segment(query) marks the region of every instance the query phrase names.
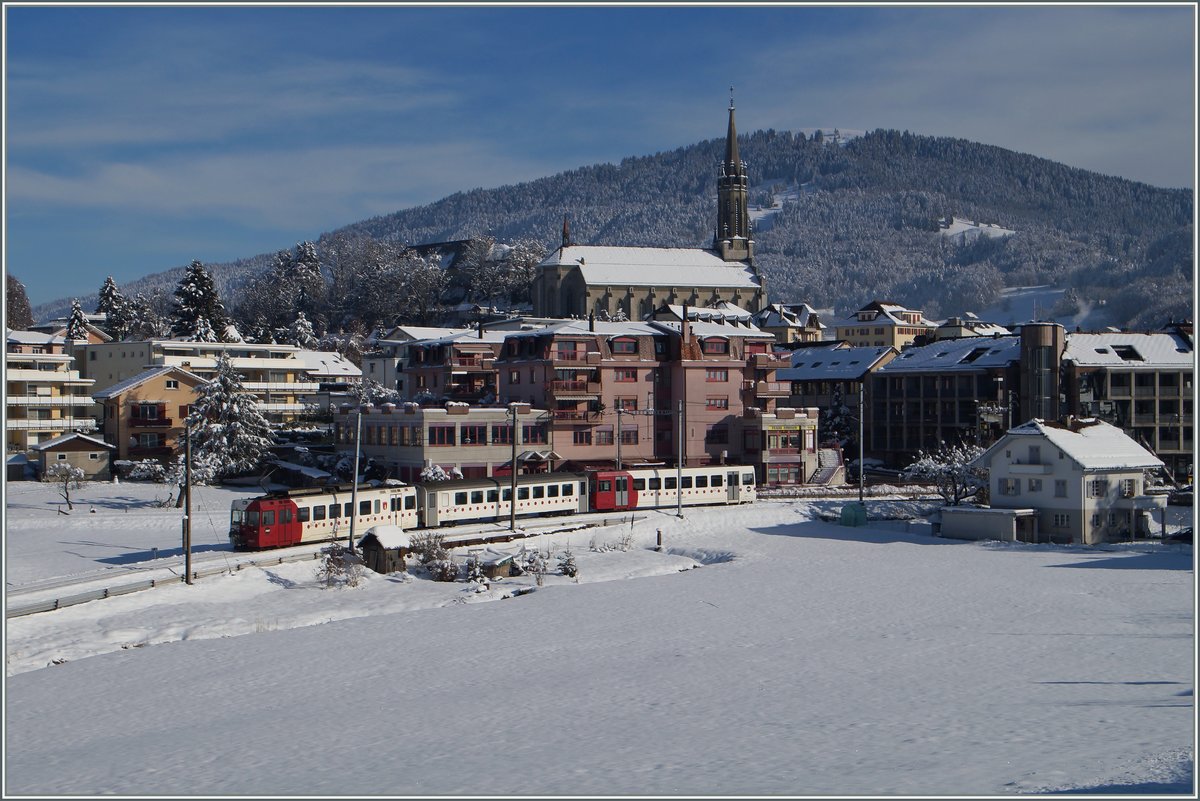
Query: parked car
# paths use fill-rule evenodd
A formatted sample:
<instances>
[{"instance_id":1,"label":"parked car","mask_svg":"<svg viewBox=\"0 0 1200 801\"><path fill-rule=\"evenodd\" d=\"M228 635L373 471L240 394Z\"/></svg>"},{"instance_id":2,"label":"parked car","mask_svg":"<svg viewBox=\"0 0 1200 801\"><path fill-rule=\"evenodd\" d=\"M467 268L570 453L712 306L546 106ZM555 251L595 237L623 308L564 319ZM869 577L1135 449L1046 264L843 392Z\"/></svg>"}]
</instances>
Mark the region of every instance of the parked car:
<instances>
[{"instance_id":1,"label":"parked car","mask_svg":"<svg viewBox=\"0 0 1200 801\"><path fill-rule=\"evenodd\" d=\"M1164 538L1166 542L1176 542L1189 544L1193 544L1193 527L1188 526Z\"/></svg>"},{"instance_id":2,"label":"parked car","mask_svg":"<svg viewBox=\"0 0 1200 801\"><path fill-rule=\"evenodd\" d=\"M1193 506L1193 485L1186 485L1171 491L1168 495L1168 504L1174 505Z\"/></svg>"}]
</instances>

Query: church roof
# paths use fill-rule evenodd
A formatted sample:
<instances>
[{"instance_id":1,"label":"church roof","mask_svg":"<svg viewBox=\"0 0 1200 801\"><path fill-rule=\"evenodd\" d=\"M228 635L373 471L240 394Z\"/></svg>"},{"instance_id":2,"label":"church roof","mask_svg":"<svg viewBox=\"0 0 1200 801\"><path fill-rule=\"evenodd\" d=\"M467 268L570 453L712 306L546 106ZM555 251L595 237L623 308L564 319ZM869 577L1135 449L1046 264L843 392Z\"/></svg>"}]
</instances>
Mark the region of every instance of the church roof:
<instances>
[{"instance_id":1,"label":"church roof","mask_svg":"<svg viewBox=\"0 0 1200 801\"><path fill-rule=\"evenodd\" d=\"M725 262L715 251L698 248L669 248L568 245L554 250L542 261L540 266L576 266L589 286L724 287L755 290L760 288L760 280L751 266L744 261Z\"/></svg>"}]
</instances>

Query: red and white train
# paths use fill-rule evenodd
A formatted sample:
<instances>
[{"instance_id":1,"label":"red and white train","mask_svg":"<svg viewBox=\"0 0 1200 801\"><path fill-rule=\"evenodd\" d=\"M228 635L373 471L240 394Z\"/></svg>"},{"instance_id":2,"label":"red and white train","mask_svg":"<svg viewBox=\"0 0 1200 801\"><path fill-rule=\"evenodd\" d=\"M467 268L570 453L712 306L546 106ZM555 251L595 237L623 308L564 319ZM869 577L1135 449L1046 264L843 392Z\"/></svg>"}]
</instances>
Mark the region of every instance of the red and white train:
<instances>
[{"instance_id":1,"label":"red and white train","mask_svg":"<svg viewBox=\"0 0 1200 801\"><path fill-rule=\"evenodd\" d=\"M357 510L352 509L352 486L287 490L232 502L230 540L236 550L253 550L332 540L348 535L351 515L355 513L355 531L364 532L373 525L389 523L407 530L479 521L503 522L512 516L512 479L503 477L418 483L413 485L358 486ZM517 476L516 517L716 504L752 503L757 497L754 469L748 466L714 465L679 469L661 467L593 471L585 473L542 473Z\"/></svg>"}]
</instances>

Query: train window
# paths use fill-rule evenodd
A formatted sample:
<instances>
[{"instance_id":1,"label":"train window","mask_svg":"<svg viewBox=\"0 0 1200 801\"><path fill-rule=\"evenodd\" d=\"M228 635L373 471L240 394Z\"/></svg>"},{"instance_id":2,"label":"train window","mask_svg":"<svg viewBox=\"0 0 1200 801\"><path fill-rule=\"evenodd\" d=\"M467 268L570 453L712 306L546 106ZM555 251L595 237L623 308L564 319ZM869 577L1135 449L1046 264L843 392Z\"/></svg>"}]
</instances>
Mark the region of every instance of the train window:
<instances>
[{"instance_id":1,"label":"train window","mask_svg":"<svg viewBox=\"0 0 1200 801\"><path fill-rule=\"evenodd\" d=\"M280 524L286 524L292 522L292 509L284 509L280 510Z\"/></svg>"},{"instance_id":2,"label":"train window","mask_svg":"<svg viewBox=\"0 0 1200 801\"><path fill-rule=\"evenodd\" d=\"M518 487L518 500L527 500L529 497L529 487Z\"/></svg>"},{"instance_id":3,"label":"train window","mask_svg":"<svg viewBox=\"0 0 1200 801\"><path fill-rule=\"evenodd\" d=\"M454 495L454 501L455 505L463 505L467 504L468 500L468 492L456 492Z\"/></svg>"},{"instance_id":4,"label":"train window","mask_svg":"<svg viewBox=\"0 0 1200 801\"><path fill-rule=\"evenodd\" d=\"M664 480L664 488L673 490L677 488L677 481L675 477L665 477Z\"/></svg>"},{"instance_id":5,"label":"train window","mask_svg":"<svg viewBox=\"0 0 1200 801\"><path fill-rule=\"evenodd\" d=\"M275 521L275 511L265 511L262 516L263 518L263 526L269 526L274 525Z\"/></svg>"},{"instance_id":6,"label":"train window","mask_svg":"<svg viewBox=\"0 0 1200 801\"><path fill-rule=\"evenodd\" d=\"M330 519L338 519L341 515L341 508L340 504L335 503L328 506L328 515Z\"/></svg>"},{"instance_id":7,"label":"train window","mask_svg":"<svg viewBox=\"0 0 1200 801\"><path fill-rule=\"evenodd\" d=\"M542 486L533 486L532 489L532 497L535 499L539 499L544 498L545 494L545 488Z\"/></svg>"},{"instance_id":8,"label":"train window","mask_svg":"<svg viewBox=\"0 0 1200 801\"><path fill-rule=\"evenodd\" d=\"M404 497L404 506L405 510L414 510L416 507L416 495L409 495Z\"/></svg>"},{"instance_id":9,"label":"train window","mask_svg":"<svg viewBox=\"0 0 1200 801\"><path fill-rule=\"evenodd\" d=\"M259 525L260 514L256 511L248 511L245 520L247 526L256 527Z\"/></svg>"},{"instance_id":10,"label":"train window","mask_svg":"<svg viewBox=\"0 0 1200 801\"><path fill-rule=\"evenodd\" d=\"M754 485L754 473L742 473L742 484L747 486Z\"/></svg>"},{"instance_id":11,"label":"train window","mask_svg":"<svg viewBox=\"0 0 1200 801\"><path fill-rule=\"evenodd\" d=\"M359 501L359 515L370 515L372 510L372 505L370 500Z\"/></svg>"},{"instance_id":12,"label":"train window","mask_svg":"<svg viewBox=\"0 0 1200 801\"><path fill-rule=\"evenodd\" d=\"M484 495L483 491L472 491L470 494L470 502L473 504L478 504L483 503Z\"/></svg>"},{"instance_id":13,"label":"train window","mask_svg":"<svg viewBox=\"0 0 1200 801\"><path fill-rule=\"evenodd\" d=\"M645 491L645 479L639 478L634 478L633 481L633 489L639 491Z\"/></svg>"},{"instance_id":14,"label":"train window","mask_svg":"<svg viewBox=\"0 0 1200 801\"><path fill-rule=\"evenodd\" d=\"M547 492L547 496L552 498L559 497L559 485L550 485L546 488Z\"/></svg>"},{"instance_id":15,"label":"train window","mask_svg":"<svg viewBox=\"0 0 1200 801\"><path fill-rule=\"evenodd\" d=\"M561 487L563 496L573 496L573 485L569 484L562 484Z\"/></svg>"},{"instance_id":16,"label":"train window","mask_svg":"<svg viewBox=\"0 0 1200 801\"><path fill-rule=\"evenodd\" d=\"M488 490L486 496L487 502L492 503L499 501L499 491L494 489L491 490Z\"/></svg>"},{"instance_id":17,"label":"train window","mask_svg":"<svg viewBox=\"0 0 1200 801\"><path fill-rule=\"evenodd\" d=\"M375 499L373 505L375 514L379 514L381 510L381 499Z\"/></svg>"},{"instance_id":18,"label":"train window","mask_svg":"<svg viewBox=\"0 0 1200 801\"><path fill-rule=\"evenodd\" d=\"M611 481L606 480L602 480L598 482L600 492L606 492L611 491Z\"/></svg>"},{"instance_id":19,"label":"train window","mask_svg":"<svg viewBox=\"0 0 1200 801\"><path fill-rule=\"evenodd\" d=\"M512 491L509 487L503 490L502 497L503 501L511 501L512 495Z\"/></svg>"},{"instance_id":20,"label":"train window","mask_svg":"<svg viewBox=\"0 0 1200 801\"><path fill-rule=\"evenodd\" d=\"M401 498L397 496L394 496L389 499L389 511L394 512L400 510L401 506Z\"/></svg>"},{"instance_id":21,"label":"train window","mask_svg":"<svg viewBox=\"0 0 1200 801\"><path fill-rule=\"evenodd\" d=\"M312 507L312 519L315 521L320 521L326 519L326 507L322 505Z\"/></svg>"},{"instance_id":22,"label":"train window","mask_svg":"<svg viewBox=\"0 0 1200 801\"><path fill-rule=\"evenodd\" d=\"M657 477L652 477L648 479L648 486L650 490L661 490L661 478Z\"/></svg>"},{"instance_id":23,"label":"train window","mask_svg":"<svg viewBox=\"0 0 1200 801\"><path fill-rule=\"evenodd\" d=\"M723 487L723 477L720 475L715 475L711 477L711 486L716 487Z\"/></svg>"},{"instance_id":24,"label":"train window","mask_svg":"<svg viewBox=\"0 0 1200 801\"><path fill-rule=\"evenodd\" d=\"M691 489L693 484L691 476L685 476L681 478L681 489Z\"/></svg>"},{"instance_id":25,"label":"train window","mask_svg":"<svg viewBox=\"0 0 1200 801\"><path fill-rule=\"evenodd\" d=\"M344 502L343 516L348 517L352 516L352 502Z\"/></svg>"},{"instance_id":26,"label":"train window","mask_svg":"<svg viewBox=\"0 0 1200 801\"><path fill-rule=\"evenodd\" d=\"M695 486L698 488L707 488L708 484L708 476L703 475L695 476Z\"/></svg>"},{"instance_id":27,"label":"train window","mask_svg":"<svg viewBox=\"0 0 1200 801\"><path fill-rule=\"evenodd\" d=\"M309 522L310 516L310 509L307 507L299 507L297 510L297 518L298 522L303 523Z\"/></svg>"}]
</instances>

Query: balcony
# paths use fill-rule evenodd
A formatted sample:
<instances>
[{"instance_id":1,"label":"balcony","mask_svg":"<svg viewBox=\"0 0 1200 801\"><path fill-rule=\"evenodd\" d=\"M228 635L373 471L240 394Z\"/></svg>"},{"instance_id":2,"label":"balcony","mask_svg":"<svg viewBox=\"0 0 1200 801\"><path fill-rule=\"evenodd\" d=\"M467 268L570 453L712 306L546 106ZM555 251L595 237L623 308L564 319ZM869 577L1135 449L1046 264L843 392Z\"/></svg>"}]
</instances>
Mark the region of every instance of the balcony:
<instances>
[{"instance_id":1,"label":"balcony","mask_svg":"<svg viewBox=\"0 0 1200 801\"><path fill-rule=\"evenodd\" d=\"M128 422L131 428L165 428L174 426L174 420L171 418L130 418Z\"/></svg>"},{"instance_id":2,"label":"balcony","mask_svg":"<svg viewBox=\"0 0 1200 801\"><path fill-rule=\"evenodd\" d=\"M754 390L757 397L789 397L791 394L791 382L779 382L757 381L754 386Z\"/></svg>"},{"instance_id":3,"label":"balcony","mask_svg":"<svg viewBox=\"0 0 1200 801\"><path fill-rule=\"evenodd\" d=\"M13 406L60 407L91 406L96 403L90 396L72 396L68 395L52 396L24 395L8 395L5 400L8 405Z\"/></svg>"},{"instance_id":4,"label":"balcony","mask_svg":"<svg viewBox=\"0 0 1200 801\"><path fill-rule=\"evenodd\" d=\"M551 417L554 422L589 422L597 418L597 413L592 412L585 410L569 410L557 409L551 411Z\"/></svg>"},{"instance_id":5,"label":"balcony","mask_svg":"<svg viewBox=\"0 0 1200 801\"><path fill-rule=\"evenodd\" d=\"M752 366L756 369L775 369L779 368L790 367L790 357L786 355L784 356L778 356L774 354L763 354L753 354L751 361Z\"/></svg>"},{"instance_id":6,"label":"balcony","mask_svg":"<svg viewBox=\"0 0 1200 801\"><path fill-rule=\"evenodd\" d=\"M576 397L587 397L591 398L598 397L600 390L600 383L583 380L561 380L548 382L544 387L550 396L557 397L571 396Z\"/></svg>"},{"instance_id":7,"label":"balcony","mask_svg":"<svg viewBox=\"0 0 1200 801\"><path fill-rule=\"evenodd\" d=\"M127 454L128 458L151 458L158 459L169 458L174 455L174 450L169 447L132 447L128 448Z\"/></svg>"},{"instance_id":8,"label":"balcony","mask_svg":"<svg viewBox=\"0 0 1200 801\"><path fill-rule=\"evenodd\" d=\"M488 371L493 370L495 365L495 358L490 356L485 357L480 355L461 354L453 357L445 363L448 367L471 371L477 370Z\"/></svg>"},{"instance_id":9,"label":"balcony","mask_svg":"<svg viewBox=\"0 0 1200 801\"><path fill-rule=\"evenodd\" d=\"M94 431L97 427L95 418L87 417L77 418L37 419L7 419L4 427L8 430L64 431Z\"/></svg>"},{"instance_id":10,"label":"balcony","mask_svg":"<svg viewBox=\"0 0 1200 801\"><path fill-rule=\"evenodd\" d=\"M250 392L277 392L300 393L313 393L318 392L321 384L313 382L256 382L248 381L243 383L243 387Z\"/></svg>"}]
</instances>

